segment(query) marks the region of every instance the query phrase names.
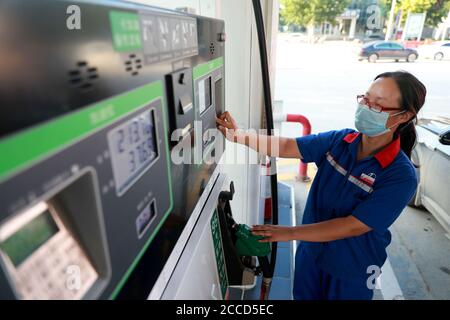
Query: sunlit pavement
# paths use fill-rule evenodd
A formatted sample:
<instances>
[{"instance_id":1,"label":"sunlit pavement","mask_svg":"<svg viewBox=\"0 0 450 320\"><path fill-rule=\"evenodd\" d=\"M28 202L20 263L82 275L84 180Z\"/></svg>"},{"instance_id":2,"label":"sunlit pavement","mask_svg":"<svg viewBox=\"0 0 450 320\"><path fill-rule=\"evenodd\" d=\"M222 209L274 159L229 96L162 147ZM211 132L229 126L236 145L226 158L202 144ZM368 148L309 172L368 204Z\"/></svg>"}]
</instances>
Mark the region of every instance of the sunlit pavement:
<instances>
[{"instance_id":1,"label":"sunlit pavement","mask_svg":"<svg viewBox=\"0 0 450 320\"><path fill-rule=\"evenodd\" d=\"M358 61L357 54L361 46L351 42L325 42L321 44L311 44L303 43L296 37L281 35L278 39L276 58L277 62L275 90L275 100L284 100L284 111L290 113L300 113L308 116L312 123L314 132L353 126L353 117L356 107L356 95L364 93L376 75L386 71L405 70L413 73L425 84L428 90L427 100L421 115L425 116L446 114L450 117L450 60L444 61L436 61L419 58L416 62L410 63L405 62L383 61L372 63L365 61Z\"/></svg>"},{"instance_id":2,"label":"sunlit pavement","mask_svg":"<svg viewBox=\"0 0 450 320\"><path fill-rule=\"evenodd\" d=\"M410 71L421 79L427 87L428 93L427 101L422 113L426 116L433 115L450 115L450 89L449 85L450 61L419 60L413 63L378 62L373 64L366 61L358 61L356 54L361 46L348 42L334 42L319 44L304 44L296 37L281 35L279 39L277 53L277 65L275 91L275 100L283 100L283 113L301 113L310 119L314 132L353 127L354 112L356 107L355 96L360 93L364 93L371 81L378 73L400 69ZM390 263L394 273L387 277L388 284L375 294L374 299L390 299L394 298L415 299L450 299L450 240L446 237L443 229L430 213L424 210L407 207L391 228L393 236L391 244L388 249ZM309 184L295 181L295 176L298 171L298 162L290 160L279 160L279 179L295 186L297 221L301 221ZM295 137L302 133L298 124L284 124L282 128L282 135ZM400 292L392 292L391 285L398 283ZM315 168L311 164L308 171L310 176L314 176Z\"/></svg>"}]
</instances>

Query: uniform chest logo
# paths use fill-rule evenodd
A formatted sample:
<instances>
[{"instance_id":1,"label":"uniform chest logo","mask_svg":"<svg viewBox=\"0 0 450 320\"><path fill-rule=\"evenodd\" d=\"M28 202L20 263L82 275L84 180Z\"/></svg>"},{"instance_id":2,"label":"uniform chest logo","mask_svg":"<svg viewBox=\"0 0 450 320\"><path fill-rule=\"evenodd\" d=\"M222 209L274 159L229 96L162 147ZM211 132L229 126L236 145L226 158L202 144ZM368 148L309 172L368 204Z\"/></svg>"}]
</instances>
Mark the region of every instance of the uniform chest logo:
<instances>
[{"instance_id":1,"label":"uniform chest logo","mask_svg":"<svg viewBox=\"0 0 450 320\"><path fill-rule=\"evenodd\" d=\"M368 174L362 173L360 177L360 180L364 181L366 183L371 186L374 184L376 178L376 174L374 173L370 173Z\"/></svg>"}]
</instances>

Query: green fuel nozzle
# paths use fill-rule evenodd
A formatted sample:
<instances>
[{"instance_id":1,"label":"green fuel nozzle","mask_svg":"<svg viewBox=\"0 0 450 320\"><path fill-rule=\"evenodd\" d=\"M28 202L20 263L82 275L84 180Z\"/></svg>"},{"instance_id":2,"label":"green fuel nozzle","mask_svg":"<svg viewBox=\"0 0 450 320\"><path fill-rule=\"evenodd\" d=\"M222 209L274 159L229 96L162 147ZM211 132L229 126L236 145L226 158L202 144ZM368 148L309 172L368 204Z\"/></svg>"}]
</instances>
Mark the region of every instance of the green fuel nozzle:
<instances>
[{"instance_id":1,"label":"green fuel nozzle","mask_svg":"<svg viewBox=\"0 0 450 320\"><path fill-rule=\"evenodd\" d=\"M265 237L260 236L256 236L252 234L250 227L244 224L237 224L234 226L236 239L236 244L235 244L237 252L240 256L251 256L262 257L267 256L270 252L271 248L269 243L263 243L258 241Z\"/></svg>"}]
</instances>

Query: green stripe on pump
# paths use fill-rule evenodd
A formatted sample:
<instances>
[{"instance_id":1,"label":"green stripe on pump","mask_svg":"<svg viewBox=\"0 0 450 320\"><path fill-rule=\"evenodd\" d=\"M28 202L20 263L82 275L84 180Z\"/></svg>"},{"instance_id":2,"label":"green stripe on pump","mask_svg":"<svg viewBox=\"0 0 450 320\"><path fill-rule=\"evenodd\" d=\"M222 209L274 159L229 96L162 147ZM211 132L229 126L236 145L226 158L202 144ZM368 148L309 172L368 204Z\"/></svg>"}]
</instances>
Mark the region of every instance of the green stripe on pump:
<instances>
[{"instance_id":1,"label":"green stripe on pump","mask_svg":"<svg viewBox=\"0 0 450 320\"><path fill-rule=\"evenodd\" d=\"M193 79L196 80L208 74L214 70L219 68L223 66L224 62L224 58L222 57L218 57L220 58L215 59L203 64L197 66L193 68Z\"/></svg>"},{"instance_id":2,"label":"green stripe on pump","mask_svg":"<svg viewBox=\"0 0 450 320\"><path fill-rule=\"evenodd\" d=\"M52 121L24 131L0 141L0 181L12 174L30 165L59 150L116 121L120 118L158 98L163 97L163 85L161 81L157 81L134 90L103 101L93 105L86 107L79 111L63 116Z\"/></svg>"}]
</instances>

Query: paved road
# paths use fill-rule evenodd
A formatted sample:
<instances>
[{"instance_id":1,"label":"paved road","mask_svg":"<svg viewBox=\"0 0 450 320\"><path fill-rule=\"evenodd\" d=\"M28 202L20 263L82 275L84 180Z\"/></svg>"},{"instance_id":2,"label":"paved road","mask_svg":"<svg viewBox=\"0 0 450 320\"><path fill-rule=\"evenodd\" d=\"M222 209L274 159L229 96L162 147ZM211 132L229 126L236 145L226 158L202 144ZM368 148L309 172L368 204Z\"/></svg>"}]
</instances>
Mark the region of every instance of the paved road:
<instances>
[{"instance_id":1,"label":"paved road","mask_svg":"<svg viewBox=\"0 0 450 320\"><path fill-rule=\"evenodd\" d=\"M308 117L312 124L313 132L318 132L349 127L354 127L353 123L356 106L356 95L365 92L374 77L381 72L396 70L406 70L413 73L427 86L428 92L427 100L421 115L425 116L444 115L450 117L450 61L441 61L419 60L413 63L378 62L374 64L357 60L356 56L359 46L343 42L326 42L322 44L304 44L298 38L281 35L278 44L275 95L275 100L283 100L283 111L287 113L299 113ZM407 299L450 299L450 242L439 223L427 211L414 209L407 207L392 227L393 241L389 248L389 259L403 295ZM300 218L306 199L306 188L292 181L289 173L298 168L292 162L280 168L284 180L296 185L297 207ZM300 131L297 125L293 124L282 125L282 136L297 136Z\"/></svg>"},{"instance_id":2,"label":"paved road","mask_svg":"<svg viewBox=\"0 0 450 320\"><path fill-rule=\"evenodd\" d=\"M309 117L313 125L313 132L317 132L345 127L353 127L353 116L356 109L356 95L365 92L375 76L386 71L405 70L414 74L426 85L428 92L426 103L420 115L426 116L435 115L446 115L450 117L450 61L438 61L419 59L415 63L383 61L372 63L365 61L358 61L356 54L360 47L352 43L340 42L326 42L322 44L309 44L301 43L298 38L280 36L278 42L275 93L275 100L284 100L284 111L291 113L300 113Z\"/></svg>"}]
</instances>

